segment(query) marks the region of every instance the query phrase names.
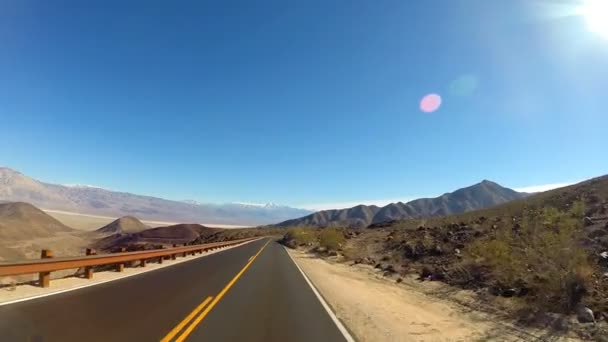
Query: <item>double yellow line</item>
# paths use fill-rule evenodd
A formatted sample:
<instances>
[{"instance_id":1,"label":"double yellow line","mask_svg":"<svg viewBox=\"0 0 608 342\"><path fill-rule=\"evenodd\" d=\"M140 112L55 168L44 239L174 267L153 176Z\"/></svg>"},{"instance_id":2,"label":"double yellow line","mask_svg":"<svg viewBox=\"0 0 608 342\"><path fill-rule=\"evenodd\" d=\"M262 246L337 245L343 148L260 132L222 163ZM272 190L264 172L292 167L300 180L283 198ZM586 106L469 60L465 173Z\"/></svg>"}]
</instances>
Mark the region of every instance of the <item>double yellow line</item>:
<instances>
[{"instance_id":1,"label":"double yellow line","mask_svg":"<svg viewBox=\"0 0 608 342\"><path fill-rule=\"evenodd\" d=\"M213 308L223 297L249 267L270 241L269 239L256 254L250 258L248 262L224 288L220 292L214 299L211 295L205 299L162 339L161 342L169 342L187 325L189 326L173 341L178 342L183 342L208 314ZM202 313L199 314L203 309Z\"/></svg>"}]
</instances>

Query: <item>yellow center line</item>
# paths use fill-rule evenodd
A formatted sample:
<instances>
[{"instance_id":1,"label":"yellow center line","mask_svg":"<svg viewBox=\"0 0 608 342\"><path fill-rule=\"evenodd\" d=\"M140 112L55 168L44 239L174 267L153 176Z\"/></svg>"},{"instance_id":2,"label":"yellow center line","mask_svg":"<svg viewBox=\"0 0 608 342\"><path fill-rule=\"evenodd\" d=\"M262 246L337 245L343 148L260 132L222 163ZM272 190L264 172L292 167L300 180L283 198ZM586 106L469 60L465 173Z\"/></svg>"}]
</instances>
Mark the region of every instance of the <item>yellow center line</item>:
<instances>
[{"instance_id":1,"label":"yellow center line","mask_svg":"<svg viewBox=\"0 0 608 342\"><path fill-rule=\"evenodd\" d=\"M197 314L211 301L213 297L209 296L201 303L183 320L173 329L160 341L163 342L168 342L190 322L195 316Z\"/></svg>"},{"instance_id":2,"label":"yellow center line","mask_svg":"<svg viewBox=\"0 0 608 342\"><path fill-rule=\"evenodd\" d=\"M206 307L204 311L193 321L175 341L176 342L183 342L190 334L196 327L206 316L236 282L249 267L268 244L270 241L269 239L264 245L248 262L240 271L221 291L213 300L210 305ZM165 342L164 338L162 341Z\"/></svg>"}]
</instances>

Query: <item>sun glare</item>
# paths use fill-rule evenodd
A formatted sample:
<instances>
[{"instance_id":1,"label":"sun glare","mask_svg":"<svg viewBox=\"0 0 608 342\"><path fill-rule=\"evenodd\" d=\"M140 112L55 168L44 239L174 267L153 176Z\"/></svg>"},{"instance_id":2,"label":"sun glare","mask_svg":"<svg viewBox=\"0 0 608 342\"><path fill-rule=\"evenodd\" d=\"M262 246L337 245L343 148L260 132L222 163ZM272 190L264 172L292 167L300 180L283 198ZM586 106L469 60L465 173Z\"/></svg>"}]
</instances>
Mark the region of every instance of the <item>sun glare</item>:
<instances>
[{"instance_id":1,"label":"sun glare","mask_svg":"<svg viewBox=\"0 0 608 342\"><path fill-rule=\"evenodd\" d=\"M580 14L584 16L589 30L596 33L608 38L608 0L585 0L582 6L579 8Z\"/></svg>"}]
</instances>

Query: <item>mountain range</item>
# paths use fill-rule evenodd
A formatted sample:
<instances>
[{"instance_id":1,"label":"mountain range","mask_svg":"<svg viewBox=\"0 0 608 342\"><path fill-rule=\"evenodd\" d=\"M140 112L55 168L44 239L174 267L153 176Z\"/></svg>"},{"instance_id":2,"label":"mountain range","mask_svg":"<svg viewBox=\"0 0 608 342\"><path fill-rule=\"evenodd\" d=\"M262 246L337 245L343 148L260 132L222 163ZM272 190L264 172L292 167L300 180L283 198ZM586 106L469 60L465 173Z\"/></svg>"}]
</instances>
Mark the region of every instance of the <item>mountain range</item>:
<instances>
[{"instance_id":1,"label":"mountain range","mask_svg":"<svg viewBox=\"0 0 608 342\"><path fill-rule=\"evenodd\" d=\"M175 201L159 198L109 190L97 187L78 185L71 186L47 183L36 180L10 168L0 167L0 202L27 202L44 209L55 210L94 215L101 215L113 217L134 216L144 220L150 220L174 222L193 222L211 225L242 225L249 226L275 223L285 220L310 214L312 211L273 204L261 205L254 205L242 203L216 204L203 204L192 201Z\"/></svg>"},{"instance_id":2,"label":"mountain range","mask_svg":"<svg viewBox=\"0 0 608 342\"><path fill-rule=\"evenodd\" d=\"M404 203L392 203L384 207L361 205L346 209L320 211L297 219L293 219L282 222L276 225L281 227L294 226L330 226L339 225L353 227L367 227L371 225L398 220L422 218L457 214L490 207L528 196L530 194L517 192L491 181L485 180L477 184L454 191L435 198L423 198Z\"/></svg>"}]
</instances>

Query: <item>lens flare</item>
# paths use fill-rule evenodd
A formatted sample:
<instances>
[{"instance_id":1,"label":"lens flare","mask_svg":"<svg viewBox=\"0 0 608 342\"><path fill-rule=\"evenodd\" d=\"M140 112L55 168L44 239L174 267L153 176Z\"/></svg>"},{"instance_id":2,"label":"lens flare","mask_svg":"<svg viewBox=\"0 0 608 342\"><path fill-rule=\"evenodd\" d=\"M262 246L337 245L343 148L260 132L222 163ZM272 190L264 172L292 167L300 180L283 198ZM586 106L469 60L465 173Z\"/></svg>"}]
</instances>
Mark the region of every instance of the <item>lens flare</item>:
<instances>
[{"instance_id":1,"label":"lens flare","mask_svg":"<svg viewBox=\"0 0 608 342\"><path fill-rule=\"evenodd\" d=\"M425 96L424 96L420 102L420 110L426 113L431 113L436 111L440 108L442 101L441 96L437 94L429 94Z\"/></svg>"}]
</instances>

